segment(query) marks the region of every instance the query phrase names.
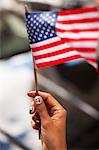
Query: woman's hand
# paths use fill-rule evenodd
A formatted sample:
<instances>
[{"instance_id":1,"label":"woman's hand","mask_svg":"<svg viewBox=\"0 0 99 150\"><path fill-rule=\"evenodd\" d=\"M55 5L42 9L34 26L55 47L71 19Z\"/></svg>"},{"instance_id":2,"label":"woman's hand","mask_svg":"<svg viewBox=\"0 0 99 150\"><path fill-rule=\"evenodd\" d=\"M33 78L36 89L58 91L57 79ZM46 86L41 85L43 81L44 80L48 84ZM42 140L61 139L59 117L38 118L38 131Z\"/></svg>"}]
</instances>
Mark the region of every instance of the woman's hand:
<instances>
[{"instance_id":1,"label":"woman's hand","mask_svg":"<svg viewBox=\"0 0 99 150\"><path fill-rule=\"evenodd\" d=\"M40 92L39 90L39 96L36 96L35 98L35 91L31 91L33 92L29 92L28 95L29 96L34 98L33 108L32 121L32 127L35 129L39 129L39 127L36 122L39 118L41 121L41 131L42 149L45 150L65 150L67 149L66 142L66 112L64 108L58 103L56 99L55 99L49 94L44 92ZM38 115L39 113L39 117Z\"/></svg>"}]
</instances>

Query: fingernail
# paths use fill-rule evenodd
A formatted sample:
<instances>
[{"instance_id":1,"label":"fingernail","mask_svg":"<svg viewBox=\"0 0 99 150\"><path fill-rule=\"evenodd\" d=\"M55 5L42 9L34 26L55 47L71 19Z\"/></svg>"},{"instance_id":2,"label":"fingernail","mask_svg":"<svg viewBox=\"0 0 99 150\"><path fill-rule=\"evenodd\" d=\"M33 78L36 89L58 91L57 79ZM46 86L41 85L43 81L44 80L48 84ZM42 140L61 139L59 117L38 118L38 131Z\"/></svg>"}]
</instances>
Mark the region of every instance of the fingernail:
<instances>
[{"instance_id":1,"label":"fingernail","mask_svg":"<svg viewBox=\"0 0 99 150\"><path fill-rule=\"evenodd\" d=\"M34 99L34 100L37 105L42 103L42 98L40 96L36 96Z\"/></svg>"},{"instance_id":2,"label":"fingernail","mask_svg":"<svg viewBox=\"0 0 99 150\"><path fill-rule=\"evenodd\" d=\"M28 92L27 95L28 96L32 96L34 94L32 92Z\"/></svg>"},{"instance_id":3,"label":"fingernail","mask_svg":"<svg viewBox=\"0 0 99 150\"><path fill-rule=\"evenodd\" d=\"M33 114L33 110L31 106L29 109L29 113L32 114Z\"/></svg>"},{"instance_id":4,"label":"fingernail","mask_svg":"<svg viewBox=\"0 0 99 150\"><path fill-rule=\"evenodd\" d=\"M40 120L36 120L35 122L36 126L40 128L41 124L41 121Z\"/></svg>"}]
</instances>

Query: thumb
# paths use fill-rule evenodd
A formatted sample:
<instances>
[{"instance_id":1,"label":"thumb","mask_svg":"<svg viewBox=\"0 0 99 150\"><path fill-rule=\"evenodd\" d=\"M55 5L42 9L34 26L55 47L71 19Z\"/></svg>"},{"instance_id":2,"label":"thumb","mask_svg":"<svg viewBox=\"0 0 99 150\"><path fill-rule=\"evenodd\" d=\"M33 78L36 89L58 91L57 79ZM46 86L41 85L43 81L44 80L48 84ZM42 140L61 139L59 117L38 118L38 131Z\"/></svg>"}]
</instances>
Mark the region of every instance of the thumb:
<instances>
[{"instance_id":1,"label":"thumb","mask_svg":"<svg viewBox=\"0 0 99 150\"><path fill-rule=\"evenodd\" d=\"M34 99L35 106L38 113L40 117L42 123L44 123L48 118L49 120L49 117L47 109L43 100L41 96L36 96Z\"/></svg>"}]
</instances>

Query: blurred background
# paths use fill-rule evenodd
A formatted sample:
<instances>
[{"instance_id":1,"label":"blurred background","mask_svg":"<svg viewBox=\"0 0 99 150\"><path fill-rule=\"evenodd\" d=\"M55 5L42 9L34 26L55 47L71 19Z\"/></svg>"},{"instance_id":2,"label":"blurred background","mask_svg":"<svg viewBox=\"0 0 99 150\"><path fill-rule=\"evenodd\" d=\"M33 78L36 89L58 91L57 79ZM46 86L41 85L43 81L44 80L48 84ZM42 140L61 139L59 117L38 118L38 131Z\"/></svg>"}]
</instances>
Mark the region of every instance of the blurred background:
<instances>
[{"instance_id":1,"label":"blurred background","mask_svg":"<svg viewBox=\"0 0 99 150\"><path fill-rule=\"evenodd\" d=\"M81 8L87 6L95 6L96 4L94 0L4 0L0 2L0 150L40 150L41 148L40 142L38 139L38 132L32 129L30 122L31 119L29 115L29 107L32 100L27 97L26 93L34 88L34 80L32 68L32 59L28 41L25 23L24 4L27 4L29 8L33 11L45 11L63 9L72 9ZM68 149L79 149L77 150L86 149L93 149L98 150L99 146L99 76L96 72L90 65L83 61L79 62L75 62L72 64L68 63L42 69L39 69L38 74L39 85L39 89L50 92L55 96L68 112L67 123L67 137Z\"/></svg>"}]
</instances>

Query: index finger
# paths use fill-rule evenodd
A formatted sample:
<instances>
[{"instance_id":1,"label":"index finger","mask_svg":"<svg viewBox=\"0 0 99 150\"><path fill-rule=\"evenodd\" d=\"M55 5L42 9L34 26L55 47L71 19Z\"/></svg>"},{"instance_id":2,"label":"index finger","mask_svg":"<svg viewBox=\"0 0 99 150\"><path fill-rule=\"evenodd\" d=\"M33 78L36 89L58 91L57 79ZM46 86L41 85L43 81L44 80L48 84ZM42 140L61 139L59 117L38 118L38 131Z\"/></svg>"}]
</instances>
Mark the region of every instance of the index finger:
<instances>
[{"instance_id":1,"label":"index finger","mask_svg":"<svg viewBox=\"0 0 99 150\"><path fill-rule=\"evenodd\" d=\"M49 106L50 104L50 107L58 106L56 107L61 108L63 107L59 104L59 103L51 94L44 92L39 91L38 93L39 95L40 96L44 99L42 100L46 100L45 101ZM34 91L30 91L32 92L28 92L28 96L33 97L34 99L36 92Z\"/></svg>"}]
</instances>

